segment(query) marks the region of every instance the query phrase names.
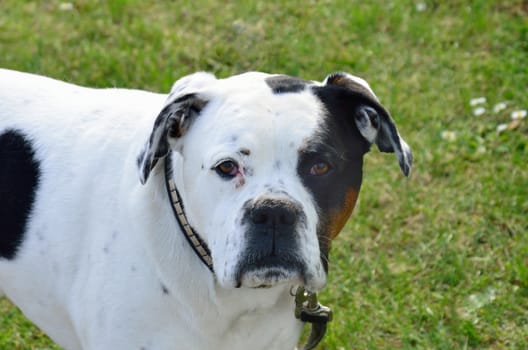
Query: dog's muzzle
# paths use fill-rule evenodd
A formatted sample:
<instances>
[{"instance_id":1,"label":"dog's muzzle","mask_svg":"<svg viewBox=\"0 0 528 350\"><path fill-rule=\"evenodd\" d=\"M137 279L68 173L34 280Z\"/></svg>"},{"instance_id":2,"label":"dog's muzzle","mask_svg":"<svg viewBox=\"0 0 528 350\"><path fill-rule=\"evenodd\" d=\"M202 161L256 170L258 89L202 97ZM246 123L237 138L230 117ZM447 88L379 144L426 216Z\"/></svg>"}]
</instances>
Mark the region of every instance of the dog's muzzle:
<instances>
[{"instance_id":1,"label":"dog's muzzle","mask_svg":"<svg viewBox=\"0 0 528 350\"><path fill-rule=\"evenodd\" d=\"M237 286L257 287L270 287L280 282L293 281L304 282L305 265L299 253L300 245L299 231L305 227L306 220L300 204L289 198L262 197L258 200L246 202L242 223L245 230L245 238L246 244L243 255L239 262L237 274Z\"/></svg>"}]
</instances>

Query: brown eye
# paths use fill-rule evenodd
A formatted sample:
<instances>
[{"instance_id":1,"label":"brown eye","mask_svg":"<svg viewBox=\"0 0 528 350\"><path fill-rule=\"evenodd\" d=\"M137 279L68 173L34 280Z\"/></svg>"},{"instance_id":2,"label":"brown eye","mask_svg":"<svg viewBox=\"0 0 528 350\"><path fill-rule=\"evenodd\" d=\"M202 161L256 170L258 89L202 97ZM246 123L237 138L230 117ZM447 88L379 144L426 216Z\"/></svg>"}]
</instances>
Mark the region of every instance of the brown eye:
<instances>
[{"instance_id":1,"label":"brown eye","mask_svg":"<svg viewBox=\"0 0 528 350\"><path fill-rule=\"evenodd\" d=\"M324 162L317 162L311 167L309 173L313 176L319 176L327 174L330 170L330 167L328 163Z\"/></svg>"},{"instance_id":2,"label":"brown eye","mask_svg":"<svg viewBox=\"0 0 528 350\"><path fill-rule=\"evenodd\" d=\"M215 169L218 174L223 177L229 178L233 177L237 174L239 169L237 163L231 160L227 160L217 165Z\"/></svg>"}]
</instances>

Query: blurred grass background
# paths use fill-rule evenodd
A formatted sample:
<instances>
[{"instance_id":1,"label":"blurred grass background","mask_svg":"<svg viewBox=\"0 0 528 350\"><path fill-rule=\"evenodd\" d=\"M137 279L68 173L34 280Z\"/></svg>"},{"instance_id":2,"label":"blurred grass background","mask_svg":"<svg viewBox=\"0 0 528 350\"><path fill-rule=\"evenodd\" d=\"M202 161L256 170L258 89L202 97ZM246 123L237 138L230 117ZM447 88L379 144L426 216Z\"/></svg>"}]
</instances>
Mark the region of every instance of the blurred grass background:
<instances>
[{"instance_id":1,"label":"blurred grass background","mask_svg":"<svg viewBox=\"0 0 528 350\"><path fill-rule=\"evenodd\" d=\"M344 0L330 1L164 1L114 0L61 2L51 1L0 0L0 66L41 74L79 84L100 87L131 87L166 92L178 77L202 69L223 77L252 69L321 80L332 71L346 71L365 78L394 117L401 133L416 153L412 178L404 179L393 156L373 151L367 156L364 183L359 204L350 222L333 245L329 286L320 296L322 302L334 308L335 318L320 349L528 349L528 117L512 120L511 113L528 108L528 2L523 0L373 1ZM0 349L58 349L5 300L0 299ZM486 102L471 107L471 99L485 96ZM506 109L492 110L500 102L506 102Z\"/></svg>"}]
</instances>

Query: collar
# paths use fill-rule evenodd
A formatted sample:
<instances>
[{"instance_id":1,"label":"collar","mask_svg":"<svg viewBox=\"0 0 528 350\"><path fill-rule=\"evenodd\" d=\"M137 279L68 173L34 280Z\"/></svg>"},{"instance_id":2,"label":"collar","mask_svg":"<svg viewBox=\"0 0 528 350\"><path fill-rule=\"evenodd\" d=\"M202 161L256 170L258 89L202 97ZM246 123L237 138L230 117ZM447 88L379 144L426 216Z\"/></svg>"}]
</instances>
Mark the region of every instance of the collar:
<instances>
[{"instance_id":1,"label":"collar","mask_svg":"<svg viewBox=\"0 0 528 350\"><path fill-rule=\"evenodd\" d=\"M212 273L214 274L213 262L210 251L206 243L190 225L184 211L184 206L179 193L172 177L171 154L170 152L165 158L165 177L166 187L171 204L172 209L182 232L193 249L196 254Z\"/></svg>"}]
</instances>

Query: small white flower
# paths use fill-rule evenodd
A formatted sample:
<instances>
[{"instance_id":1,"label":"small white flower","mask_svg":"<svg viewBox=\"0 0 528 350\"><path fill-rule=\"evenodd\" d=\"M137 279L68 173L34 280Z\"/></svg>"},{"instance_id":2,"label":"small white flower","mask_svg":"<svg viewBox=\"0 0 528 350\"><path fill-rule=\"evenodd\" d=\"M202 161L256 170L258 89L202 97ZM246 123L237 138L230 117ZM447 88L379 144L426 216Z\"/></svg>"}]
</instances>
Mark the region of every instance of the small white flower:
<instances>
[{"instance_id":1,"label":"small white flower","mask_svg":"<svg viewBox=\"0 0 528 350\"><path fill-rule=\"evenodd\" d=\"M479 145L477 149L476 148L476 153L478 154L482 154L486 153L486 147L483 145Z\"/></svg>"},{"instance_id":2,"label":"small white flower","mask_svg":"<svg viewBox=\"0 0 528 350\"><path fill-rule=\"evenodd\" d=\"M485 113L486 111L487 110L483 107L479 107L473 110L473 113L475 116L479 116Z\"/></svg>"},{"instance_id":3,"label":"small white flower","mask_svg":"<svg viewBox=\"0 0 528 350\"><path fill-rule=\"evenodd\" d=\"M434 316L434 312L429 308L431 307L426 306L425 310L429 315Z\"/></svg>"},{"instance_id":4,"label":"small white flower","mask_svg":"<svg viewBox=\"0 0 528 350\"><path fill-rule=\"evenodd\" d=\"M496 129L498 133L500 133L507 129L508 127L508 125L503 123L504 124L499 124Z\"/></svg>"},{"instance_id":5,"label":"small white flower","mask_svg":"<svg viewBox=\"0 0 528 350\"><path fill-rule=\"evenodd\" d=\"M517 120L525 118L527 115L527 111L525 110L516 110L511 113L511 119L513 120Z\"/></svg>"},{"instance_id":6,"label":"small white flower","mask_svg":"<svg viewBox=\"0 0 528 350\"><path fill-rule=\"evenodd\" d=\"M59 10L62 11L70 11L74 9L74 4L70 2L63 2L59 4Z\"/></svg>"},{"instance_id":7,"label":"small white flower","mask_svg":"<svg viewBox=\"0 0 528 350\"><path fill-rule=\"evenodd\" d=\"M486 98L484 97L477 97L479 98L474 98L470 100L470 106L475 106L477 105L486 103Z\"/></svg>"},{"instance_id":8,"label":"small white flower","mask_svg":"<svg viewBox=\"0 0 528 350\"><path fill-rule=\"evenodd\" d=\"M507 106L505 102L499 102L501 103L497 103L493 108L493 111L494 113L498 113L505 109L506 109Z\"/></svg>"},{"instance_id":9,"label":"small white flower","mask_svg":"<svg viewBox=\"0 0 528 350\"><path fill-rule=\"evenodd\" d=\"M422 12L426 10L427 6L426 3L422 2L418 2L420 3L416 3L415 7L418 12Z\"/></svg>"},{"instance_id":10,"label":"small white flower","mask_svg":"<svg viewBox=\"0 0 528 350\"><path fill-rule=\"evenodd\" d=\"M454 131L450 131L446 130L441 132L441 137L443 140L450 141L454 141L456 138L456 134Z\"/></svg>"}]
</instances>

